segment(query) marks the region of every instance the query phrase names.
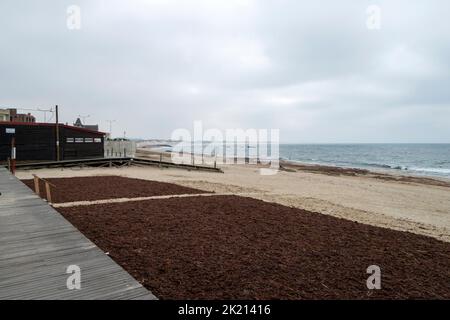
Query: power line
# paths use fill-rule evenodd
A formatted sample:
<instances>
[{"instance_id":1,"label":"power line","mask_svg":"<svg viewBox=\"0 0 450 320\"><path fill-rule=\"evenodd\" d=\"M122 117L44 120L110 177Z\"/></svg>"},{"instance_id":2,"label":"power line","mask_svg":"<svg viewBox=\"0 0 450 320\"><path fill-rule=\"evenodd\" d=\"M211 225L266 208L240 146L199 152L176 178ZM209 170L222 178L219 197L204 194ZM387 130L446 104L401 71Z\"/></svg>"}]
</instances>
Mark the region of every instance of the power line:
<instances>
[{"instance_id":1,"label":"power line","mask_svg":"<svg viewBox=\"0 0 450 320\"><path fill-rule=\"evenodd\" d=\"M48 109L42 109L38 108L34 109L30 108L11 108L13 109L25 111L30 111L47 112L54 112L52 108Z\"/></svg>"}]
</instances>

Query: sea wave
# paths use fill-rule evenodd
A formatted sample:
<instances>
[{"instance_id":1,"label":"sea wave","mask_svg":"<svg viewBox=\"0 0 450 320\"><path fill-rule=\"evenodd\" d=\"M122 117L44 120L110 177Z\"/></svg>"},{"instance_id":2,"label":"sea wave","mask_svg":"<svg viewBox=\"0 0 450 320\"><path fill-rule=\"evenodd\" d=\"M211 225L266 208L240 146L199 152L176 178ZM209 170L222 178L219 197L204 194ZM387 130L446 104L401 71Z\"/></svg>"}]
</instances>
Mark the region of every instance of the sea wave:
<instances>
[{"instance_id":1,"label":"sea wave","mask_svg":"<svg viewBox=\"0 0 450 320\"><path fill-rule=\"evenodd\" d=\"M419 172L430 173L441 174L450 175L450 168L424 168L417 167L413 168L410 168L411 171L415 171Z\"/></svg>"},{"instance_id":2,"label":"sea wave","mask_svg":"<svg viewBox=\"0 0 450 320\"><path fill-rule=\"evenodd\" d=\"M375 163L367 163L363 162L355 163L335 163L334 161L331 165L336 166L348 167L355 168L368 168L390 170L401 170L413 172L426 174L441 175L446 175L444 176L450 175L450 168L415 167L410 167L402 165L394 165ZM316 164L321 165L330 165L330 163L329 161L315 161L293 160L288 160L293 162L304 163ZM284 158L280 158L283 160L287 160L289 159Z\"/></svg>"},{"instance_id":3,"label":"sea wave","mask_svg":"<svg viewBox=\"0 0 450 320\"><path fill-rule=\"evenodd\" d=\"M367 163L361 162L363 163L356 163L356 165L360 165L370 167L380 168L385 169L403 169L403 167L401 166L395 166L386 164L372 163Z\"/></svg>"},{"instance_id":4,"label":"sea wave","mask_svg":"<svg viewBox=\"0 0 450 320\"><path fill-rule=\"evenodd\" d=\"M389 165L385 164L369 163L364 163L363 166L365 167L369 167L382 169L393 170L402 170L412 172L427 174L438 175L442 175L446 176L450 175L450 168L446 168L426 167L415 167L411 166L411 167L399 165Z\"/></svg>"},{"instance_id":5,"label":"sea wave","mask_svg":"<svg viewBox=\"0 0 450 320\"><path fill-rule=\"evenodd\" d=\"M361 167L368 168L366 167L373 168L383 169L400 170L409 170L409 167L401 165L384 164L376 163L357 162L355 163L351 163L352 166Z\"/></svg>"}]
</instances>

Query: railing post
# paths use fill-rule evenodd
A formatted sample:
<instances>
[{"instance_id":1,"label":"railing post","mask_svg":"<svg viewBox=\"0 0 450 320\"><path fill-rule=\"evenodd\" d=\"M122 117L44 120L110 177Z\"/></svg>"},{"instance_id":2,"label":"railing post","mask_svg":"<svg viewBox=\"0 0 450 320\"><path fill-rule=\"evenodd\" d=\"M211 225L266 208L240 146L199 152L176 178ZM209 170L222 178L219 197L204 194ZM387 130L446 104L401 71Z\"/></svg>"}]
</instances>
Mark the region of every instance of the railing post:
<instances>
[{"instance_id":1,"label":"railing post","mask_svg":"<svg viewBox=\"0 0 450 320\"><path fill-rule=\"evenodd\" d=\"M35 175L33 175L34 181L34 185L35 193L40 196L40 191L39 178Z\"/></svg>"},{"instance_id":2,"label":"railing post","mask_svg":"<svg viewBox=\"0 0 450 320\"><path fill-rule=\"evenodd\" d=\"M52 199L51 194L50 184L46 181L45 182L46 194L48 203L52 203Z\"/></svg>"},{"instance_id":3,"label":"railing post","mask_svg":"<svg viewBox=\"0 0 450 320\"><path fill-rule=\"evenodd\" d=\"M11 172L14 176L15 175L16 167L16 150L15 137L12 137L11 148L11 157L10 164Z\"/></svg>"}]
</instances>

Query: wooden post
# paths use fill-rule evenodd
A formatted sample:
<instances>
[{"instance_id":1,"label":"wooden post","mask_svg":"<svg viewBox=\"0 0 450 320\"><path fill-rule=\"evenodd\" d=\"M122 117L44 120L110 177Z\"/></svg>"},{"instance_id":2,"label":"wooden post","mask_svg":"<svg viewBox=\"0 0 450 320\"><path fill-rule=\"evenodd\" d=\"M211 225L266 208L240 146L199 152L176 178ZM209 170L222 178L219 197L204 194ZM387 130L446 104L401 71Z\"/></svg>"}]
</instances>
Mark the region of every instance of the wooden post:
<instances>
[{"instance_id":1,"label":"wooden post","mask_svg":"<svg viewBox=\"0 0 450 320\"><path fill-rule=\"evenodd\" d=\"M40 196L40 192L39 177L35 175L33 175L34 181L34 185L35 193L39 196Z\"/></svg>"},{"instance_id":2,"label":"wooden post","mask_svg":"<svg viewBox=\"0 0 450 320\"><path fill-rule=\"evenodd\" d=\"M162 163L162 153L160 153L159 167L161 167Z\"/></svg>"},{"instance_id":3,"label":"wooden post","mask_svg":"<svg viewBox=\"0 0 450 320\"><path fill-rule=\"evenodd\" d=\"M10 163L11 173L14 174L15 174L16 164L16 150L15 141L15 137L12 137L11 144L11 165Z\"/></svg>"},{"instance_id":4,"label":"wooden post","mask_svg":"<svg viewBox=\"0 0 450 320\"><path fill-rule=\"evenodd\" d=\"M215 147L214 152L214 158L215 156L214 164L214 168L217 168L217 152Z\"/></svg>"},{"instance_id":5,"label":"wooden post","mask_svg":"<svg viewBox=\"0 0 450 320\"><path fill-rule=\"evenodd\" d=\"M52 203L51 193L50 184L46 181L45 180L45 185L46 191L47 201L50 203Z\"/></svg>"},{"instance_id":6,"label":"wooden post","mask_svg":"<svg viewBox=\"0 0 450 320\"><path fill-rule=\"evenodd\" d=\"M56 160L59 161L60 161L60 145L59 128L59 119L58 106L57 104L55 108L56 118Z\"/></svg>"},{"instance_id":7,"label":"wooden post","mask_svg":"<svg viewBox=\"0 0 450 320\"><path fill-rule=\"evenodd\" d=\"M222 159L223 162L221 163L226 164L226 153L227 155L226 148L226 141L223 141L223 147L222 145L223 150Z\"/></svg>"}]
</instances>

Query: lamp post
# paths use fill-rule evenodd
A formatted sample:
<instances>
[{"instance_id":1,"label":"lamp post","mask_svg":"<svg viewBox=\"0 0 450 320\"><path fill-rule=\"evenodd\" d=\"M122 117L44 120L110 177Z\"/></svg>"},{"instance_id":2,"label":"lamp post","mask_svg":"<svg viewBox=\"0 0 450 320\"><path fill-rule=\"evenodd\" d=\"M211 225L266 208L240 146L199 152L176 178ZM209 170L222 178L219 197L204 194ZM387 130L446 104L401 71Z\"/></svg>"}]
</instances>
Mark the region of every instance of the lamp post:
<instances>
[{"instance_id":1,"label":"lamp post","mask_svg":"<svg viewBox=\"0 0 450 320\"><path fill-rule=\"evenodd\" d=\"M105 121L109 122L109 127L110 139L112 139L112 123L116 122L116 120L107 120Z\"/></svg>"}]
</instances>

